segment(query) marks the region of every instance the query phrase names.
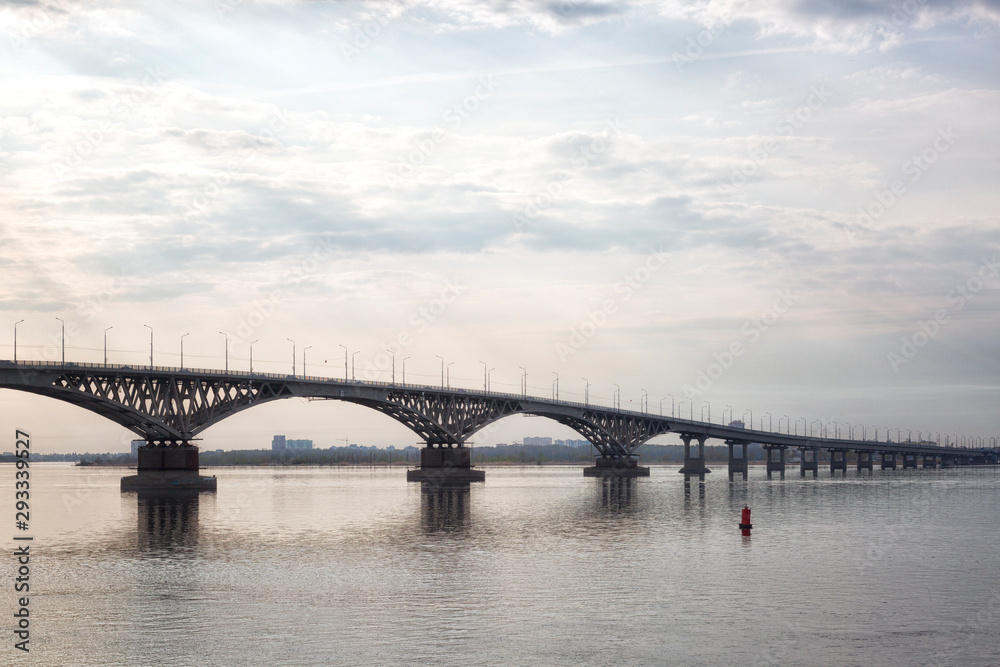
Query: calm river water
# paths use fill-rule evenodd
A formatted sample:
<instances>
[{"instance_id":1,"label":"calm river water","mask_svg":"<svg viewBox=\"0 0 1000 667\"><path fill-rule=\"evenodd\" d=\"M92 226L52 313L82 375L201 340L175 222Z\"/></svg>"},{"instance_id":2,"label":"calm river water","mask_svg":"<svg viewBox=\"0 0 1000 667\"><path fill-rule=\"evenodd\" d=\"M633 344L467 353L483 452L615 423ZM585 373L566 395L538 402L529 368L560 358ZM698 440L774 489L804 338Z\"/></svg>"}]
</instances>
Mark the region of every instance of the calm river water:
<instances>
[{"instance_id":1,"label":"calm river water","mask_svg":"<svg viewBox=\"0 0 1000 667\"><path fill-rule=\"evenodd\" d=\"M580 467L487 467L487 481L468 490L427 490L406 482L404 469L222 468L206 471L219 477L218 492L190 499L147 498L118 492L121 469L78 468L61 464L32 464L31 653L17 652L7 629L0 664L133 666L138 665L779 665L1000 665L1000 468L891 471L800 479L796 469L783 481L767 481L757 468L747 484L728 485L724 464L687 495L676 467L653 467L651 478L616 483L583 477ZM8 625L13 614L15 563L8 558L0 588ZM754 535L745 539L736 528L744 502L753 509ZM2 464L9 514L12 523L14 466Z\"/></svg>"}]
</instances>

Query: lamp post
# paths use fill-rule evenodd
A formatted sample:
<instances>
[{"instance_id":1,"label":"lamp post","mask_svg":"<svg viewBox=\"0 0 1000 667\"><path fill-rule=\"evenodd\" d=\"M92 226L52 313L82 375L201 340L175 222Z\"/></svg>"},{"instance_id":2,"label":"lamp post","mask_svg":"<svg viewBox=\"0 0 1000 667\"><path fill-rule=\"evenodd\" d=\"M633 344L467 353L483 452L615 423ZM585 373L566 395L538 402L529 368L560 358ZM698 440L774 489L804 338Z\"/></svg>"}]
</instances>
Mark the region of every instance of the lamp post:
<instances>
[{"instance_id":1,"label":"lamp post","mask_svg":"<svg viewBox=\"0 0 1000 667\"><path fill-rule=\"evenodd\" d=\"M819 422L821 427L819 431L821 438L823 434L823 429L822 427L823 423L821 419L817 419L812 421L809 426L810 437L811 436L813 435L813 425L818 422Z\"/></svg>"},{"instance_id":2,"label":"lamp post","mask_svg":"<svg viewBox=\"0 0 1000 667\"><path fill-rule=\"evenodd\" d=\"M412 357L407 357L402 360L401 364L402 368L402 375L401 380L403 385L404 384L405 386L405 364L406 360L410 359Z\"/></svg>"},{"instance_id":3,"label":"lamp post","mask_svg":"<svg viewBox=\"0 0 1000 667\"><path fill-rule=\"evenodd\" d=\"M725 425L726 421L726 410L730 411L729 412L731 422L733 419L733 411L731 406L726 405L724 408L722 416L722 420Z\"/></svg>"},{"instance_id":4,"label":"lamp post","mask_svg":"<svg viewBox=\"0 0 1000 667\"><path fill-rule=\"evenodd\" d=\"M659 400L659 412L660 416L663 416L663 411L662 409L663 401L667 399L664 397Z\"/></svg>"},{"instance_id":5,"label":"lamp post","mask_svg":"<svg viewBox=\"0 0 1000 667\"><path fill-rule=\"evenodd\" d=\"M674 417L675 415L675 408L674 397L672 394L668 394L671 400L671 416Z\"/></svg>"},{"instance_id":6,"label":"lamp post","mask_svg":"<svg viewBox=\"0 0 1000 667\"><path fill-rule=\"evenodd\" d=\"M391 377L392 384L395 384L395 354L393 350L387 349L385 350L390 353L391 357L391 364L392 368Z\"/></svg>"},{"instance_id":7,"label":"lamp post","mask_svg":"<svg viewBox=\"0 0 1000 667\"><path fill-rule=\"evenodd\" d=\"M225 332L219 331L219 333L225 337L225 371L228 375L228 336ZM293 373L294 376L294 370Z\"/></svg>"},{"instance_id":8,"label":"lamp post","mask_svg":"<svg viewBox=\"0 0 1000 667\"><path fill-rule=\"evenodd\" d=\"M614 382L613 385L616 389L613 395L613 407L616 409L620 409L620 386Z\"/></svg>"},{"instance_id":9,"label":"lamp post","mask_svg":"<svg viewBox=\"0 0 1000 667\"><path fill-rule=\"evenodd\" d=\"M798 421L802 420L803 424L803 436L805 436L806 426L806 422L807 422L806 418L800 418L795 421L796 430L796 435L798 435L797 427Z\"/></svg>"},{"instance_id":10,"label":"lamp post","mask_svg":"<svg viewBox=\"0 0 1000 667\"><path fill-rule=\"evenodd\" d=\"M648 413L648 392L644 389L640 389L643 393L643 402L644 400L643 414Z\"/></svg>"},{"instance_id":11,"label":"lamp post","mask_svg":"<svg viewBox=\"0 0 1000 667\"><path fill-rule=\"evenodd\" d=\"M585 384L585 405L589 405L589 391L590 381L585 378L580 378L584 380Z\"/></svg>"},{"instance_id":12,"label":"lamp post","mask_svg":"<svg viewBox=\"0 0 1000 667\"><path fill-rule=\"evenodd\" d=\"M64 367L65 363L65 322L63 319L56 317L56 319L61 322L61 329L62 333L61 338L62 360L61 363ZM151 364L152 367L152 361Z\"/></svg>"},{"instance_id":13,"label":"lamp post","mask_svg":"<svg viewBox=\"0 0 1000 667\"><path fill-rule=\"evenodd\" d=\"M340 344L340 347L344 348L345 352L345 370L344 381L346 382L348 379L348 357L349 351L347 346Z\"/></svg>"},{"instance_id":14,"label":"lamp post","mask_svg":"<svg viewBox=\"0 0 1000 667\"><path fill-rule=\"evenodd\" d=\"M519 367L520 370L522 370L522 396L526 397L526 393L527 387L526 383L527 373L526 369L523 367Z\"/></svg>"},{"instance_id":15,"label":"lamp post","mask_svg":"<svg viewBox=\"0 0 1000 667\"><path fill-rule=\"evenodd\" d=\"M355 368L356 370L355 361L355 356L361 351L354 351L351 356L351 380L352 382L356 381Z\"/></svg>"},{"instance_id":16,"label":"lamp post","mask_svg":"<svg viewBox=\"0 0 1000 667\"><path fill-rule=\"evenodd\" d=\"M768 431L773 433L772 428L772 417L770 413L766 412L764 416L768 416ZM763 429L763 415L761 418L761 426Z\"/></svg>"},{"instance_id":17,"label":"lamp post","mask_svg":"<svg viewBox=\"0 0 1000 667\"><path fill-rule=\"evenodd\" d=\"M292 362L293 360L292 373L292 377L295 377L296 367L296 353L295 351L296 345L295 341L289 338L285 339L292 343L293 347Z\"/></svg>"},{"instance_id":18,"label":"lamp post","mask_svg":"<svg viewBox=\"0 0 1000 667\"><path fill-rule=\"evenodd\" d=\"M440 355L434 355L441 360L441 386L443 390L445 383L444 375L445 371L445 362L444 358Z\"/></svg>"},{"instance_id":19,"label":"lamp post","mask_svg":"<svg viewBox=\"0 0 1000 667\"><path fill-rule=\"evenodd\" d=\"M554 372L552 373L555 375L553 395L554 400L558 400L559 388L559 377L558 373Z\"/></svg>"},{"instance_id":20,"label":"lamp post","mask_svg":"<svg viewBox=\"0 0 1000 667\"><path fill-rule=\"evenodd\" d=\"M150 325L142 325L150 330L150 369L154 368L153 367L153 329Z\"/></svg>"},{"instance_id":21,"label":"lamp post","mask_svg":"<svg viewBox=\"0 0 1000 667\"><path fill-rule=\"evenodd\" d=\"M454 364L456 362L449 362L446 366L446 388L450 389L450 366Z\"/></svg>"},{"instance_id":22,"label":"lamp post","mask_svg":"<svg viewBox=\"0 0 1000 667\"><path fill-rule=\"evenodd\" d=\"M18 362L17 361L16 351L17 343L17 325L26 320L22 319L14 323L14 336L13 359L14 363ZM105 347L105 365L106 363L106 344Z\"/></svg>"},{"instance_id":23,"label":"lamp post","mask_svg":"<svg viewBox=\"0 0 1000 667\"><path fill-rule=\"evenodd\" d=\"M778 431L780 434L780 428L782 419L786 420L786 434L790 434L787 432L789 431L790 419L787 415L783 415L779 420L779 431Z\"/></svg>"},{"instance_id":24,"label":"lamp post","mask_svg":"<svg viewBox=\"0 0 1000 667\"><path fill-rule=\"evenodd\" d=\"M254 343L258 342L258 340L255 340L250 343L249 373L253 373L253 356L252 351Z\"/></svg>"},{"instance_id":25,"label":"lamp post","mask_svg":"<svg viewBox=\"0 0 1000 667\"><path fill-rule=\"evenodd\" d=\"M487 392L491 391L491 374L494 369L495 371L495 367L488 369L487 374Z\"/></svg>"},{"instance_id":26,"label":"lamp post","mask_svg":"<svg viewBox=\"0 0 1000 667\"><path fill-rule=\"evenodd\" d=\"M303 377L307 377L306 354L307 350L312 348L311 344L310 346L306 346L303 350Z\"/></svg>"},{"instance_id":27,"label":"lamp post","mask_svg":"<svg viewBox=\"0 0 1000 667\"><path fill-rule=\"evenodd\" d=\"M190 335L190 333L186 333L180 336L180 367L182 371L184 367L183 354L183 341L186 336Z\"/></svg>"},{"instance_id":28,"label":"lamp post","mask_svg":"<svg viewBox=\"0 0 1000 667\"><path fill-rule=\"evenodd\" d=\"M693 399L689 398L681 401L678 405L678 410L682 406L684 402L689 402L689 420L693 421Z\"/></svg>"},{"instance_id":29,"label":"lamp post","mask_svg":"<svg viewBox=\"0 0 1000 667\"><path fill-rule=\"evenodd\" d=\"M480 360L479 363L483 364L484 372L484 392L486 392L488 387L488 380L487 376L488 372L488 368L486 363Z\"/></svg>"},{"instance_id":30,"label":"lamp post","mask_svg":"<svg viewBox=\"0 0 1000 667\"><path fill-rule=\"evenodd\" d=\"M104 331L104 363L106 367L108 362L107 357L107 332L113 328L113 326L109 326Z\"/></svg>"},{"instance_id":31,"label":"lamp post","mask_svg":"<svg viewBox=\"0 0 1000 667\"><path fill-rule=\"evenodd\" d=\"M748 424L749 422L749 429L753 431L753 420L752 411L748 409L742 416L741 414L741 418L747 414L749 414L750 418Z\"/></svg>"},{"instance_id":32,"label":"lamp post","mask_svg":"<svg viewBox=\"0 0 1000 667\"><path fill-rule=\"evenodd\" d=\"M705 411L707 406L707 411L708 417L707 422L711 424L711 407L709 401L704 401L705 405L701 408L700 418L703 419L705 418Z\"/></svg>"}]
</instances>

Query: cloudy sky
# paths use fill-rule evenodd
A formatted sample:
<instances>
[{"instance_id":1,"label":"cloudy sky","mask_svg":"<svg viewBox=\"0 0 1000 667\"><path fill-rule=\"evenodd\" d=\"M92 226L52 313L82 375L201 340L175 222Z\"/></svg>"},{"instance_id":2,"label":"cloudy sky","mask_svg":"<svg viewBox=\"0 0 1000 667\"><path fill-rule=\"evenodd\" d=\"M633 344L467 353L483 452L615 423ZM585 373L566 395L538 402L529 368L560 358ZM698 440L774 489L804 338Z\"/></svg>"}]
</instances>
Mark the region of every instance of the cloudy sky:
<instances>
[{"instance_id":1,"label":"cloudy sky","mask_svg":"<svg viewBox=\"0 0 1000 667\"><path fill-rule=\"evenodd\" d=\"M0 357L11 358L16 321L19 358L58 359L61 317L67 321L66 358L100 362L107 328L109 362L148 363L150 328L156 365L178 365L182 334L186 366L223 367L227 333L230 368L247 369L252 340L255 370L289 372L295 340L297 370L317 375L343 376L346 345L359 378L390 379L393 350L398 380L406 357L406 382L439 383L443 356L453 385L482 388L485 361L495 390L518 391L524 366L530 392L549 397L558 373L560 397L581 401L587 377L592 402L609 404L617 382L623 406L637 407L645 390L650 410L728 418L752 411L754 422L841 423L966 436L1000 437L1000 187L1000 3L923 1L628 2L538 1L317 2L233 0L148 3L27 1L0 9ZM203 447L266 448L274 432L334 444L414 445L414 435L386 418L349 406L291 401L250 410L205 432ZM28 428L44 451L127 450L129 432L75 407L0 390L0 415L6 428ZM476 438L476 443L513 442L527 435L574 436L544 419L509 418Z\"/></svg>"}]
</instances>

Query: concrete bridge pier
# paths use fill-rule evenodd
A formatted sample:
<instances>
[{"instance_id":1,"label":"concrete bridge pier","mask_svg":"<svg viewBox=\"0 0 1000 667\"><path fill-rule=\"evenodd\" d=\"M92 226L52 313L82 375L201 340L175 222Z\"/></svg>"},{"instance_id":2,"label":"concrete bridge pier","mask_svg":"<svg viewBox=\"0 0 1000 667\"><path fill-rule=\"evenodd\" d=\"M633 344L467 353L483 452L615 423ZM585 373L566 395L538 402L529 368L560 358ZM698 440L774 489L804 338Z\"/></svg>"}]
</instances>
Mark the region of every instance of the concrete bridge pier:
<instances>
[{"instance_id":1,"label":"concrete bridge pier","mask_svg":"<svg viewBox=\"0 0 1000 667\"><path fill-rule=\"evenodd\" d=\"M679 472L685 475L684 479L686 484L690 482L691 477L697 475L700 483L704 483L705 474L712 472L705 465L704 444L707 436L699 435L681 434L681 439L684 444L684 465ZM691 441L696 439L696 444L692 446Z\"/></svg>"},{"instance_id":2,"label":"concrete bridge pier","mask_svg":"<svg viewBox=\"0 0 1000 667\"><path fill-rule=\"evenodd\" d=\"M637 459L630 457L602 457L595 459L595 465L584 468L583 475L589 477L638 477L649 476L650 472L649 467L639 466Z\"/></svg>"},{"instance_id":3,"label":"concrete bridge pier","mask_svg":"<svg viewBox=\"0 0 1000 667\"><path fill-rule=\"evenodd\" d=\"M902 465L903 469L917 469L917 455L913 453L903 453L902 456Z\"/></svg>"},{"instance_id":4,"label":"concrete bridge pier","mask_svg":"<svg viewBox=\"0 0 1000 667\"><path fill-rule=\"evenodd\" d=\"M407 470L407 481L414 482L423 482L440 485L465 484L472 482L480 482L485 480L485 471L472 467L471 460L471 450L465 447L460 443L446 443L442 444L429 444L421 449L421 460L419 468Z\"/></svg>"},{"instance_id":5,"label":"concrete bridge pier","mask_svg":"<svg viewBox=\"0 0 1000 667\"><path fill-rule=\"evenodd\" d=\"M818 477L818 448L799 447L800 461L800 477L806 477L806 471L811 470L814 478Z\"/></svg>"},{"instance_id":6,"label":"concrete bridge pier","mask_svg":"<svg viewBox=\"0 0 1000 667\"><path fill-rule=\"evenodd\" d=\"M857 460L857 471L866 470L873 471L873 452L866 450L856 450Z\"/></svg>"},{"instance_id":7,"label":"concrete bridge pier","mask_svg":"<svg viewBox=\"0 0 1000 667\"><path fill-rule=\"evenodd\" d=\"M922 457L922 466L924 469L929 468L937 468L937 459L936 455L924 454Z\"/></svg>"},{"instance_id":8,"label":"concrete bridge pier","mask_svg":"<svg viewBox=\"0 0 1000 667\"><path fill-rule=\"evenodd\" d=\"M188 442L172 443L152 442L147 444L138 448L138 459L137 474L121 478L120 491L215 491L217 487L216 477L200 476L199 449Z\"/></svg>"},{"instance_id":9,"label":"concrete bridge pier","mask_svg":"<svg viewBox=\"0 0 1000 667\"><path fill-rule=\"evenodd\" d=\"M847 471L847 456L848 450L840 449L829 449L830 457L830 464L831 476L835 475L837 470L842 470L845 476Z\"/></svg>"},{"instance_id":10,"label":"concrete bridge pier","mask_svg":"<svg viewBox=\"0 0 1000 667\"><path fill-rule=\"evenodd\" d=\"M784 480L786 461L786 447L778 445L769 445L765 444L764 448L766 456L766 471L768 480L772 478L772 472L777 471L780 473L780 478Z\"/></svg>"},{"instance_id":11,"label":"concrete bridge pier","mask_svg":"<svg viewBox=\"0 0 1000 667\"><path fill-rule=\"evenodd\" d=\"M735 474L740 473L745 482L748 478L748 447L747 443L727 441L729 457L728 466L729 481L732 482Z\"/></svg>"},{"instance_id":12,"label":"concrete bridge pier","mask_svg":"<svg viewBox=\"0 0 1000 667\"><path fill-rule=\"evenodd\" d=\"M880 467L882 470L891 469L895 470L897 466L896 463L896 456L894 452L880 452Z\"/></svg>"}]
</instances>

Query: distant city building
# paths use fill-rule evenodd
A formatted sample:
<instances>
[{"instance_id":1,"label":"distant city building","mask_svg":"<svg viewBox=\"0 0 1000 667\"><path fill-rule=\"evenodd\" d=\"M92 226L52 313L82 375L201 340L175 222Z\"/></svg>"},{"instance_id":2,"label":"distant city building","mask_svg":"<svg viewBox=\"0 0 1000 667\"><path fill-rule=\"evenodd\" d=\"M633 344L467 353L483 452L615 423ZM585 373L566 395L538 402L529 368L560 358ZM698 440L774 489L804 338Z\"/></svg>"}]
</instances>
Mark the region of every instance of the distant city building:
<instances>
[{"instance_id":1,"label":"distant city building","mask_svg":"<svg viewBox=\"0 0 1000 667\"><path fill-rule=\"evenodd\" d=\"M553 443L551 437L525 437L523 440L523 444L526 446L539 446L552 445Z\"/></svg>"},{"instance_id":2,"label":"distant city building","mask_svg":"<svg viewBox=\"0 0 1000 667\"><path fill-rule=\"evenodd\" d=\"M135 439L131 441L131 455L137 455L138 451L138 448L146 445L146 441L143 439Z\"/></svg>"},{"instance_id":3,"label":"distant city building","mask_svg":"<svg viewBox=\"0 0 1000 667\"><path fill-rule=\"evenodd\" d=\"M277 451L286 449L286 437L283 435L275 435L272 440L272 450Z\"/></svg>"},{"instance_id":4,"label":"distant city building","mask_svg":"<svg viewBox=\"0 0 1000 667\"><path fill-rule=\"evenodd\" d=\"M310 439L287 439L285 442L285 447L290 450L309 450L313 449L313 441Z\"/></svg>"},{"instance_id":5,"label":"distant city building","mask_svg":"<svg viewBox=\"0 0 1000 667\"><path fill-rule=\"evenodd\" d=\"M554 441L556 445L561 445L569 447L585 447L590 445L589 441L582 439L557 439Z\"/></svg>"}]
</instances>

